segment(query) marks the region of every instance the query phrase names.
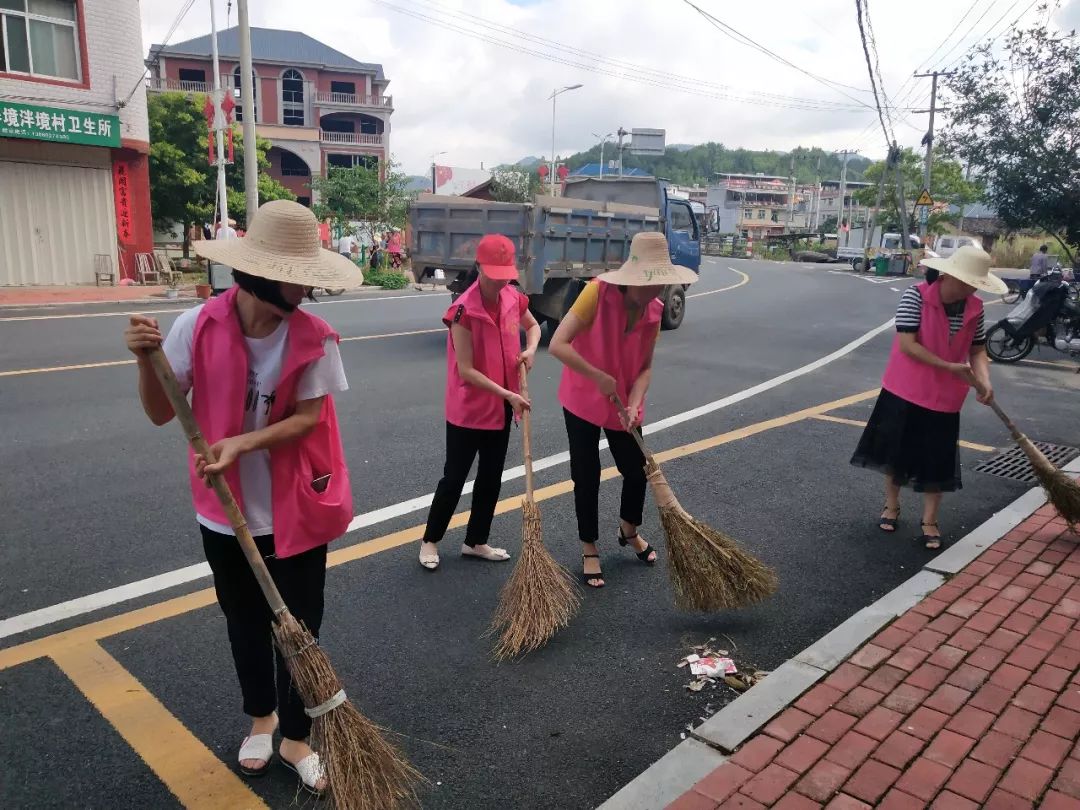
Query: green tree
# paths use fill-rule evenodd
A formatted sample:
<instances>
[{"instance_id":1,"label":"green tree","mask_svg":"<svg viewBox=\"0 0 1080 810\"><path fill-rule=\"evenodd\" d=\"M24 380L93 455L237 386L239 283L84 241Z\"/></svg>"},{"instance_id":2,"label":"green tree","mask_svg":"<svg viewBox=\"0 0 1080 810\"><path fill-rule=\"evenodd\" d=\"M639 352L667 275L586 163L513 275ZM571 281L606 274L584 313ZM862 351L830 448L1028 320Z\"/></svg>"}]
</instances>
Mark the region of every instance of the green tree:
<instances>
[{"instance_id":1,"label":"green tree","mask_svg":"<svg viewBox=\"0 0 1080 810\"><path fill-rule=\"evenodd\" d=\"M991 42L976 48L954 75L946 80L952 116L943 133L943 144L986 182L986 200L1011 229L1039 228L1053 235L1071 259L1080 248L1080 41L1074 31L1064 35L1044 25L1009 33L1002 56L994 55Z\"/></svg>"},{"instance_id":2,"label":"green tree","mask_svg":"<svg viewBox=\"0 0 1080 810\"><path fill-rule=\"evenodd\" d=\"M539 176L534 172L505 168L499 168L494 171L490 188L493 199L497 201L522 203L530 201L535 193L539 190L540 184Z\"/></svg>"},{"instance_id":3,"label":"green tree","mask_svg":"<svg viewBox=\"0 0 1080 810\"><path fill-rule=\"evenodd\" d=\"M180 224L185 231L191 223L211 221L216 210L216 168L208 163L208 132L203 112L206 96L201 94L163 93L150 96L148 106L150 138L149 169L150 173L152 218L156 229L167 230ZM243 179L244 142L239 125L234 128L234 163L226 168L229 216L243 226L247 221ZM266 155L271 146L269 141L257 137L256 147L259 163L259 193L261 202L276 199L295 199L295 195L268 175L269 162Z\"/></svg>"},{"instance_id":4,"label":"green tree","mask_svg":"<svg viewBox=\"0 0 1080 810\"><path fill-rule=\"evenodd\" d=\"M900 228L900 221L906 221L909 231L916 226L912 218L914 203L923 185L923 157L910 148L904 148L900 156L906 212L897 215L896 168L890 166L886 172L886 161L875 162L865 170L863 180L873 185L857 191L854 196L859 205L872 207L877 203L878 185L884 170L885 174L881 221L892 227ZM965 180L963 169L957 161L947 158L941 149L937 147L931 173L931 190L935 202L960 206L970 204L980 199L981 189L978 183ZM927 230L932 233L943 233L946 224L955 223L959 215L942 211L930 213Z\"/></svg>"},{"instance_id":5,"label":"green tree","mask_svg":"<svg viewBox=\"0 0 1080 810\"><path fill-rule=\"evenodd\" d=\"M353 233L364 231L373 239L376 232L386 227L404 228L407 216L409 196L405 189L409 178L399 171L398 164L391 161L383 166L383 170L361 166L349 168L331 167L326 178L314 177L311 188L319 195L319 202L313 207L320 221L329 215L336 228ZM353 222L360 222L361 226L354 226Z\"/></svg>"}]
</instances>

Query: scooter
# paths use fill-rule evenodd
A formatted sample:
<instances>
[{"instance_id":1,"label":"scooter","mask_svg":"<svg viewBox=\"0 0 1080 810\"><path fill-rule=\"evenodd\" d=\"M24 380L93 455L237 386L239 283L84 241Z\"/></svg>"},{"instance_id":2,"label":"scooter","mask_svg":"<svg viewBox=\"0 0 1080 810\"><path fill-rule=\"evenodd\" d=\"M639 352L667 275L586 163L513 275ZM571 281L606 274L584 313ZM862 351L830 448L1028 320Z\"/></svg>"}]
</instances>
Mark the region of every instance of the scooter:
<instances>
[{"instance_id":1,"label":"scooter","mask_svg":"<svg viewBox=\"0 0 1080 810\"><path fill-rule=\"evenodd\" d=\"M1056 268L1035 284L1021 302L1004 318L998 321L987 333L987 352L994 361L1005 363L1015 363L1027 357L1034 349L1039 338L1045 338L1046 346L1074 357L1080 356L1080 308L1070 297L1070 285L1065 281L1060 268Z\"/></svg>"}]
</instances>

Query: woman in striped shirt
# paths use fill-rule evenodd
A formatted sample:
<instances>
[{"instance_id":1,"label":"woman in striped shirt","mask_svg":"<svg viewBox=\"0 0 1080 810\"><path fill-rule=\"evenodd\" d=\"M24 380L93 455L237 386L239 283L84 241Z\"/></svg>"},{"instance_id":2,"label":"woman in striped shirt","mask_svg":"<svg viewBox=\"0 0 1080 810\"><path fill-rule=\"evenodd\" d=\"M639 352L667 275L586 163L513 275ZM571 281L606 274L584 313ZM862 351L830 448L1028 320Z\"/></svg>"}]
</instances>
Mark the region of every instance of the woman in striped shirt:
<instances>
[{"instance_id":1,"label":"woman in striped shirt","mask_svg":"<svg viewBox=\"0 0 1080 810\"><path fill-rule=\"evenodd\" d=\"M977 289L1002 294L1008 287L989 271L991 257L979 248L966 246L947 259L924 261L930 269L925 281L904 291L895 317L896 334L877 403L850 463L885 473L885 508L877 524L882 531L894 533L900 516L900 487L909 486L924 496L920 541L931 550L941 546L938 516L943 493L962 488L958 449L960 412L970 387L976 387L979 401L988 405L993 399L985 341L983 303L976 295Z\"/></svg>"}]
</instances>

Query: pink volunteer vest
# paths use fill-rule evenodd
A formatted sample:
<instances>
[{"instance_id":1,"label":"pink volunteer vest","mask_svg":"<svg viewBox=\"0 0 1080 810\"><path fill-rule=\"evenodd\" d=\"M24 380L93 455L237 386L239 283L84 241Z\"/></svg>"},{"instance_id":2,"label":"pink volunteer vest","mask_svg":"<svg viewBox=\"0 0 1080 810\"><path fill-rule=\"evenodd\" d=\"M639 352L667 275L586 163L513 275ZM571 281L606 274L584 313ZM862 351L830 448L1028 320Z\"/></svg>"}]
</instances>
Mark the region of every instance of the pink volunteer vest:
<instances>
[{"instance_id":1,"label":"pink volunteer vest","mask_svg":"<svg viewBox=\"0 0 1080 810\"><path fill-rule=\"evenodd\" d=\"M956 413L960 411L971 387L952 373L926 365L901 352L898 334L894 340L882 383L883 388L908 401L930 410L947 413ZM920 344L944 360L951 362L964 362L968 360L980 316L983 311L983 302L975 295L969 296L965 308L963 325L955 335L950 335L949 321L940 297L940 285L923 282L917 286L922 296L921 319L917 339Z\"/></svg>"},{"instance_id":2,"label":"pink volunteer vest","mask_svg":"<svg viewBox=\"0 0 1080 810\"><path fill-rule=\"evenodd\" d=\"M601 281L593 281L599 285L599 300L593 324L574 338L572 345L587 362L616 378L618 395L625 404L634 383L643 371L662 316L663 304L657 298L650 302L630 333L626 334L627 318L623 296L618 287ZM568 411L586 421L607 429L624 430L616 406L602 395L594 382L564 366L559 391L559 401Z\"/></svg>"},{"instance_id":3,"label":"pink volunteer vest","mask_svg":"<svg viewBox=\"0 0 1080 810\"><path fill-rule=\"evenodd\" d=\"M319 424L305 437L270 449L274 540L276 557L289 557L330 542L344 534L353 514L351 487L332 397L326 396ZM235 306L238 287L234 287L225 294L206 303L199 314L193 338L192 410L209 444L242 433L248 366L247 351ZM268 422L275 423L294 413L297 384L304 369L324 354L322 344L327 337L339 337L324 321L299 308L290 318L285 356ZM206 487L195 473L193 454L189 454L189 472L196 511L212 521L227 525L229 521L212 490ZM224 473L229 485L243 511L243 494L237 464ZM332 475L327 490L318 494L311 486L312 481L328 474Z\"/></svg>"},{"instance_id":4,"label":"pink volunteer vest","mask_svg":"<svg viewBox=\"0 0 1080 810\"><path fill-rule=\"evenodd\" d=\"M520 316L523 294L509 285L500 290L499 305L500 320L498 327L484 306L478 281L469 287L446 312L442 321L449 327L456 322L466 323L471 334L474 368L509 390L519 393L517 359L521 352L520 329ZM505 424L505 401L494 394L475 387L462 379L458 370L452 335L447 336L447 378L445 404L447 421L459 427L478 429L501 430Z\"/></svg>"}]
</instances>

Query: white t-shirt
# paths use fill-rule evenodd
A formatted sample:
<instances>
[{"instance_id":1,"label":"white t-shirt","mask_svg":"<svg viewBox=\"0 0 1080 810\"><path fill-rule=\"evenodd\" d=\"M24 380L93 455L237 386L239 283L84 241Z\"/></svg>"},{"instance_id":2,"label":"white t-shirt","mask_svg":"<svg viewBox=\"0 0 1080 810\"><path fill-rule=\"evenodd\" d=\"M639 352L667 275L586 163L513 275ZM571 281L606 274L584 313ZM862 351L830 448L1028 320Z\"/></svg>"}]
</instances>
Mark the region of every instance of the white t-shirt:
<instances>
[{"instance_id":1,"label":"white t-shirt","mask_svg":"<svg viewBox=\"0 0 1080 810\"><path fill-rule=\"evenodd\" d=\"M274 403L288 340L288 321L284 320L272 334L263 338L245 338L249 369L244 408L243 432L247 433L267 427L270 410ZM238 462L246 518L253 537L273 534L270 459L269 449L243 454ZM337 342L330 336L323 344L325 354L304 369L297 384L296 399L301 401L345 391L348 387ZM163 345L164 351L184 392L189 392L192 385L192 357L193 337L201 305L181 313L169 331ZM197 515L198 522L212 531L231 535L235 534L231 527L210 520L202 515Z\"/></svg>"},{"instance_id":2,"label":"white t-shirt","mask_svg":"<svg viewBox=\"0 0 1080 810\"><path fill-rule=\"evenodd\" d=\"M347 234L340 237L338 244L338 252L341 254L351 255L352 251L357 243L353 236Z\"/></svg>"},{"instance_id":3,"label":"white t-shirt","mask_svg":"<svg viewBox=\"0 0 1080 810\"><path fill-rule=\"evenodd\" d=\"M225 238L232 239L237 238L237 231L231 226L227 226L223 229L220 225L217 228L215 239L221 239Z\"/></svg>"}]
</instances>

